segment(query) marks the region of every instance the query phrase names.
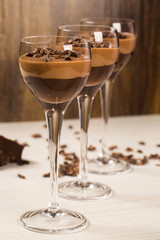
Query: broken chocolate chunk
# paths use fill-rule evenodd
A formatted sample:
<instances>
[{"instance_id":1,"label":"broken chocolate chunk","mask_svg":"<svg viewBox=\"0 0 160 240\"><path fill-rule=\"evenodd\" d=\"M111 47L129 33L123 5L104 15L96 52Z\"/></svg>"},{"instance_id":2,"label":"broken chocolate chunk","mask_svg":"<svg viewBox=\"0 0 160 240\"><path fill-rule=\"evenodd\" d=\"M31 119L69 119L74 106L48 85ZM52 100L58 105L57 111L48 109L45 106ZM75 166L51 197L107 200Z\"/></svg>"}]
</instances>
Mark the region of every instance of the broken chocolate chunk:
<instances>
[{"instance_id":1,"label":"broken chocolate chunk","mask_svg":"<svg viewBox=\"0 0 160 240\"><path fill-rule=\"evenodd\" d=\"M29 161L21 159L22 152L24 148L27 144L20 144L16 141L13 141L0 135L0 166L7 165L5 164L12 163L17 163L19 165L28 164L29 162Z\"/></svg>"}]
</instances>

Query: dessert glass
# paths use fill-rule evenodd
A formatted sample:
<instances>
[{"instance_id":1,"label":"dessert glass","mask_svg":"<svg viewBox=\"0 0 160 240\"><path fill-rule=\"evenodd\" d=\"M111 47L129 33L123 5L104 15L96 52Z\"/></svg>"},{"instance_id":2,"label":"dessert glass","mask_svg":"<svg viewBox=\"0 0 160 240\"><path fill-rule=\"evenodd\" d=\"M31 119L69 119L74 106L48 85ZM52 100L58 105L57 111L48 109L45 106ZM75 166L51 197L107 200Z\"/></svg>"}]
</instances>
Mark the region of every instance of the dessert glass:
<instances>
[{"instance_id":1,"label":"dessert glass","mask_svg":"<svg viewBox=\"0 0 160 240\"><path fill-rule=\"evenodd\" d=\"M59 26L58 35L69 35L77 36L77 42L79 41L79 44L75 43L75 47L82 43L79 40L79 37L85 38L89 40L91 47L92 63L91 72L87 81L81 92L79 93L78 97L78 101L80 121L80 159L79 172L78 179L73 181L63 182L59 185L59 192L60 196L64 198L86 200L93 200L106 199L110 197L112 193L111 188L101 183L89 180L87 176L87 156L88 134L88 128L92 105L95 96L98 91L105 82L110 76L113 70L118 59L119 53L119 46L117 34L116 30L110 27L103 26L77 25L67 25L63 26Z\"/></svg>"},{"instance_id":2,"label":"dessert glass","mask_svg":"<svg viewBox=\"0 0 160 240\"><path fill-rule=\"evenodd\" d=\"M108 148L108 127L110 111L111 100L112 90L116 79L120 72L125 66L127 64L133 53L136 45L136 31L135 24L134 20L129 19L115 18L103 17L105 18L86 18L81 20L81 24L97 25L101 24L114 27L118 31L119 41L120 53L118 61L114 70L110 77L102 87L100 90L101 102L101 110L103 125L102 131L101 146L101 150L98 156L92 159L88 160L89 162L88 166L89 172L93 173L102 174L114 174L125 173L130 172L131 168L130 164L122 160L111 157Z\"/></svg>"},{"instance_id":3,"label":"dessert glass","mask_svg":"<svg viewBox=\"0 0 160 240\"><path fill-rule=\"evenodd\" d=\"M21 74L25 83L34 96L35 96L40 103L44 111L46 119L48 130L49 149L50 169L51 193L48 208L36 210L26 212L21 216L21 220L25 228L33 231L45 233L70 233L79 231L87 226L87 220L84 216L77 212L64 209L59 207L58 194L58 163L59 147L61 126L65 110L72 99L76 97L84 85L89 75L91 67L91 62L90 47L87 41L83 40L83 46L80 46L76 51L72 44L65 44L68 40L67 36L63 37L53 36L35 36L31 37L22 38L20 45L19 63ZM69 39L73 39L70 36Z\"/></svg>"}]
</instances>

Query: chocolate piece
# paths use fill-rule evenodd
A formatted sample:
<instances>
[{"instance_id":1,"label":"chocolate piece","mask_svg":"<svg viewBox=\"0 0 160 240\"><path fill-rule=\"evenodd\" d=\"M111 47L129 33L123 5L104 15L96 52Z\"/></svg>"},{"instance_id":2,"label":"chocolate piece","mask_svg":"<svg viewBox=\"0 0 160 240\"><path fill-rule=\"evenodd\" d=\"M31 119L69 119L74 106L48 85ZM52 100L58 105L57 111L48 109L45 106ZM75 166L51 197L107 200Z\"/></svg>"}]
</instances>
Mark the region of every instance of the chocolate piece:
<instances>
[{"instance_id":1,"label":"chocolate piece","mask_svg":"<svg viewBox=\"0 0 160 240\"><path fill-rule=\"evenodd\" d=\"M158 147L160 147L160 144L155 145Z\"/></svg>"},{"instance_id":2,"label":"chocolate piece","mask_svg":"<svg viewBox=\"0 0 160 240\"><path fill-rule=\"evenodd\" d=\"M19 174L17 174L18 177L22 179L26 179L27 178L23 175Z\"/></svg>"},{"instance_id":3,"label":"chocolate piece","mask_svg":"<svg viewBox=\"0 0 160 240\"><path fill-rule=\"evenodd\" d=\"M37 133L31 135L33 136L31 137L36 138L41 138L43 136L41 134Z\"/></svg>"},{"instance_id":4,"label":"chocolate piece","mask_svg":"<svg viewBox=\"0 0 160 240\"><path fill-rule=\"evenodd\" d=\"M158 154L150 154L148 158L151 159L159 159L160 161L160 155Z\"/></svg>"},{"instance_id":5,"label":"chocolate piece","mask_svg":"<svg viewBox=\"0 0 160 240\"><path fill-rule=\"evenodd\" d=\"M137 153L143 153L143 151L139 149L138 148Z\"/></svg>"},{"instance_id":6,"label":"chocolate piece","mask_svg":"<svg viewBox=\"0 0 160 240\"><path fill-rule=\"evenodd\" d=\"M64 148L63 149L67 147L67 145L65 144L61 145L60 144L60 148Z\"/></svg>"},{"instance_id":7,"label":"chocolate piece","mask_svg":"<svg viewBox=\"0 0 160 240\"><path fill-rule=\"evenodd\" d=\"M128 152L134 151L133 150L133 149L129 147L128 146L125 150Z\"/></svg>"},{"instance_id":8,"label":"chocolate piece","mask_svg":"<svg viewBox=\"0 0 160 240\"><path fill-rule=\"evenodd\" d=\"M50 173L46 173L42 175L44 176L42 177L46 177L44 178L49 177L50 177Z\"/></svg>"},{"instance_id":9,"label":"chocolate piece","mask_svg":"<svg viewBox=\"0 0 160 240\"><path fill-rule=\"evenodd\" d=\"M143 141L142 141L137 142L141 145L145 145L147 144Z\"/></svg>"},{"instance_id":10,"label":"chocolate piece","mask_svg":"<svg viewBox=\"0 0 160 240\"><path fill-rule=\"evenodd\" d=\"M145 156L142 158L136 158L132 155L134 154L126 155L121 154L123 153L117 152L115 153L114 151L111 155L112 158L123 160L131 164L136 165L143 165L147 163L148 162L148 158Z\"/></svg>"},{"instance_id":11,"label":"chocolate piece","mask_svg":"<svg viewBox=\"0 0 160 240\"><path fill-rule=\"evenodd\" d=\"M90 146L89 145L87 149L89 150L87 151L95 151L96 149L96 147L91 145Z\"/></svg>"},{"instance_id":12,"label":"chocolate piece","mask_svg":"<svg viewBox=\"0 0 160 240\"><path fill-rule=\"evenodd\" d=\"M118 148L117 145L112 145L114 146L110 146L108 149L111 151L113 151L113 150Z\"/></svg>"},{"instance_id":13,"label":"chocolate piece","mask_svg":"<svg viewBox=\"0 0 160 240\"><path fill-rule=\"evenodd\" d=\"M0 166L1 166L5 165L10 162L11 163L17 163L19 165L28 164L29 162L29 161L21 159L21 155L24 147L28 145L26 144L20 144L16 141L13 141L4 137L0 135Z\"/></svg>"},{"instance_id":14,"label":"chocolate piece","mask_svg":"<svg viewBox=\"0 0 160 240\"><path fill-rule=\"evenodd\" d=\"M73 129L73 126L71 125L68 126L69 129Z\"/></svg>"},{"instance_id":15,"label":"chocolate piece","mask_svg":"<svg viewBox=\"0 0 160 240\"><path fill-rule=\"evenodd\" d=\"M60 50L55 50L55 51L51 48L44 49L42 48L38 48L34 50L34 51L26 53L27 58L28 57L39 58L43 56L47 56L43 58L43 61L46 62L50 62L52 61L51 56L55 58L56 59L62 58L67 61L73 60L71 59L74 58L81 57L81 55L77 52L69 50L64 50L66 51Z\"/></svg>"},{"instance_id":16,"label":"chocolate piece","mask_svg":"<svg viewBox=\"0 0 160 240\"><path fill-rule=\"evenodd\" d=\"M74 134L77 134L75 135L79 134L79 131L75 131Z\"/></svg>"}]
</instances>

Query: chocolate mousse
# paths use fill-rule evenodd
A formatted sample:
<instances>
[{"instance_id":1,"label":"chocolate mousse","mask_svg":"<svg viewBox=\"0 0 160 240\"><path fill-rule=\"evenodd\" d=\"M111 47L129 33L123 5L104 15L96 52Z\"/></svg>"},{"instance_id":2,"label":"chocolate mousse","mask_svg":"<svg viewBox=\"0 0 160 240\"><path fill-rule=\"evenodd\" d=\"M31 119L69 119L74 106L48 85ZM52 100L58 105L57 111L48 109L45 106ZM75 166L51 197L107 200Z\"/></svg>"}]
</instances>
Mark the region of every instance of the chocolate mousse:
<instances>
[{"instance_id":1,"label":"chocolate mousse","mask_svg":"<svg viewBox=\"0 0 160 240\"><path fill-rule=\"evenodd\" d=\"M117 33L119 34L119 38L120 52L119 58L115 68L112 74L109 79L113 81L114 81L119 73L124 67L128 62L131 57L132 53L133 54L136 44L136 35L130 33L120 32L122 33Z\"/></svg>"},{"instance_id":2,"label":"chocolate mousse","mask_svg":"<svg viewBox=\"0 0 160 240\"><path fill-rule=\"evenodd\" d=\"M42 48L38 48L33 51L21 56L19 59L19 62L21 73L27 86L40 102L44 109L52 108L64 110L69 102L75 97L76 97L80 90L84 85L90 72L91 61L81 54L80 55L80 51L62 50L58 45L56 49L49 48L45 49Z\"/></svg>"},{"instance_id":3,"label":"chocolate mousse","mask_svg":"<svg viewBox=\"0 0 160 240\"><path fill-rule=\"evenodd\" d=\"M104 83L109 77L113 71L114 67L118 60L119 54L119 48L115 46L117 46L117 39L113 36L103 35L102 41L95 41L95 37L93 33L85 32L80 35L82 39L78 38L74 40L71 40L72 45L78 49L79 45L83 45L83 39L84 37L88 39L89 39L91 47L92 59L92 65L90 74L86 83L79 95L84 95L86 94L91 97L95 96L98 90Z\"/></svg>"},{"instance_id":4,"label":"chocolate mousse","mask_svg":"<svg viewBox=\"0 0 160 240\"><path fill-rule=\"evenodd\" d=\"M93 44L93 42L91 46L92 60L92 65L91 72L87 81L84 88L82 90L80 94L87 94L87 95L92 97L96 94L98 90L104 83L109 77L113 71L115 64L118 60L119 52L119 48L115 47L111 44L106 42L102 42L98 44Z\"/></svg>"}]
</instances>

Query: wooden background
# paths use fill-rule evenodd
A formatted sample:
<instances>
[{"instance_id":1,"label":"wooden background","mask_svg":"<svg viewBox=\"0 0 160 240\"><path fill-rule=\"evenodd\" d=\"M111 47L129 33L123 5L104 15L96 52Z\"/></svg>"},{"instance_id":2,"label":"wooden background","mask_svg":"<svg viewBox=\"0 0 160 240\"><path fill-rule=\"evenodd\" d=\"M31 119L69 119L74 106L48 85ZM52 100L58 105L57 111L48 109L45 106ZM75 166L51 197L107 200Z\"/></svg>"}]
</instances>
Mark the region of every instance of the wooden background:
<instances>
[{"instance_id":1,"label":"wooden background","mask_svg":"<svg viewBox=\"0 0 160 240\"><path fill-rule=\"evenodd\" d=\"M114 16L135 19L137 27L138 37L136 50L134 55L128 64L119 76L115 84L112 98L111 111L111 115L130 115L141 114L160 113L160 0L68 0L0 0L0 121L18 121L37 120L44 119L44 115L40 105L31 94L21 79L18 66L18 51L20 39L25 36L34 35L55 34L59 25L68 24L79 23L80 19L84 17L91 17ZM77 104L74 100L66 112L66 118L78 117ZM97 94L93 107L92 116L96 117L100 116L100 106L99 97Z\"/></svg>"}]
</instances>

